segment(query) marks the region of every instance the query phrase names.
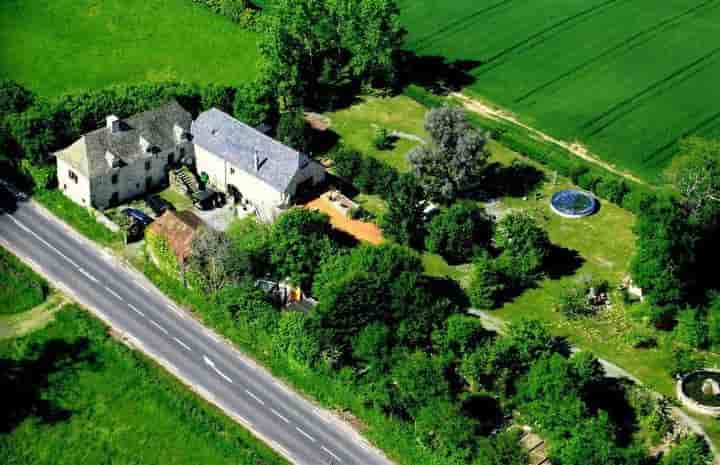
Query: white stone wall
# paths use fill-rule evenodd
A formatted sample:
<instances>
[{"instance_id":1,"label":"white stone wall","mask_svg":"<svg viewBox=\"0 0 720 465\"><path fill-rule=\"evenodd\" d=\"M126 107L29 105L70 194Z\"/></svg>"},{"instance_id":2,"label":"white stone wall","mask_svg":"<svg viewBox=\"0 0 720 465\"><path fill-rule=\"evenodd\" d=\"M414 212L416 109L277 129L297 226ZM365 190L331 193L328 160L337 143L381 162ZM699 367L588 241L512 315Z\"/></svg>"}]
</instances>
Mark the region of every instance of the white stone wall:
<instances>
[{"instance_id":1,"label":"white stone wall","mask_svg":"<svg viewBox=\"0 0 720 465\"><path fill-rule=\"evenodd\" d=\"M234 186L251 205L260 211L263 217L275 216L276 210L286 208L289 200L288 196L253 175L231 165L225 160L197 145L195 149L196 161L196 169L199 174L206 173L209 179L209 184L217 190L227 193L229 184Z\"/></svg>"},{"instance_id":2,"label":"white stone wall","mask_svg":"<svg viewBox=\"0 0 720 465\"><path fill-rule=\"evenodd\" d=\"M128 200L142 195L153 189L166 185L168 181L169 159L170 154L173 153L173 162L177 163L181 157L179 148L185 148L185 157L192 159L193 155L192 144L187 143L176 146L173 150L169 150L150 155L146 158L139 159L130 164L112 170L108 174L94 178L91 185L93 206L102 209L111 206L111 200L114 193L118 193L118 202L122 203ZM117 182L113 185L112 174L117 174ZM146 161L150 161L150 170L145 168ZM151 179L149 189L146 181L147 177Z\"/></svg>"},{"instance_id":3,"label":"white stone wall","mask_svg":"<svg viewBox=\"0 0 720 465\"><path fill-rule=\"evenodd\" d=\"M90 183L87 177L83 175L77 170L63 160L57 157L57 166L58 188L69 198L76 203L86 207L90 207L92 201ZM70 172L75 173L76 179L71 178Z\"/></svg>"}]
</instances>

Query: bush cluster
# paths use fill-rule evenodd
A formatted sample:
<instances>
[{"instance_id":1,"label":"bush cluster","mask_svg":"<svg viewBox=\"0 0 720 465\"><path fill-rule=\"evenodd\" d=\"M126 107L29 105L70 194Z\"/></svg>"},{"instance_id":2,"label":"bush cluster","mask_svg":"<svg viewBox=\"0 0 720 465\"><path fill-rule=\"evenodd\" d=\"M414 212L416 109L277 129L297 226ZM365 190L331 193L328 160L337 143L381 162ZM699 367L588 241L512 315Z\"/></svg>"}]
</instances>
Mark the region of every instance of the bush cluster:
<instances>
[{"instance_id":1,"label":"bush cluster","mask_svg":"<svg viewBox=\"0 0 720 465\"><path fill-rule=\"evenodd\" d=\"M191 0L195 3L203 5L209 8L214 12L228 18L242 27L253 30L258 27L258 20L259 10L255 9L249 0Z\"/></svg>"}]
</instances>

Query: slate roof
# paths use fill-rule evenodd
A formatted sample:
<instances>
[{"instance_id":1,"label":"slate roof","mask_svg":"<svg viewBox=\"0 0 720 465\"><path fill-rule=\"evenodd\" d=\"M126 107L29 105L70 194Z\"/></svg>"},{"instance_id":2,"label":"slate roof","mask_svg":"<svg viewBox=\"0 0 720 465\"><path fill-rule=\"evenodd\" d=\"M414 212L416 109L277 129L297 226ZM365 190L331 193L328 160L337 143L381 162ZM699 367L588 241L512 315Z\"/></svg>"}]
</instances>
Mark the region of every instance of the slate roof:
<instances>
[{"instance_id":1,"label":"slate roof","mask_svg":"<svg viewBox=\"0 0 720 465\"><path fill-rule=\"evenodd\" d=\"M168 210L156 220L148 227L149 231L167 240L170 248L179 260L183 261L190 255L192 242L196 231L202 226L203 222L199 217L190 211L185 211L177 212Z\"/></svg>"},{"instance_id":2,"label":"slate roof","mask_svg":"<svg viewBox=\"0 0 720 465\"><path fill-rule=\"evenodd\" d=\"M213 108L200 114L192 124L192 134L194 143L208 151L224 159L234 167L242 170L262 180L280 192L286 192L295 174L309 162L309 157L279 142L217 109ZM259 170L255 166L255 158L257 154L259 161Z\"/></svg>"},{"instance_id":3,"label":"slate roof","mask_svg":"<svg viewBox=\"0 0 720 465\"><path fill-rule=\"evenodd\" d=\"M191 115L174 100L161 106L135 115L120 121L120 132L114 134L105 126L84 135L77 141L67 148L55 153L57 157L67 162L82 174L91 178L110 172L112 168L105 155L109 152L123 162L129 164L139 159L151 157L140 145L140 136L147 140L151 146L157 147L164 151L173 149L176 145L174 130L175 123L189 133L192 121Z\"/></svg>"}]
</instances>

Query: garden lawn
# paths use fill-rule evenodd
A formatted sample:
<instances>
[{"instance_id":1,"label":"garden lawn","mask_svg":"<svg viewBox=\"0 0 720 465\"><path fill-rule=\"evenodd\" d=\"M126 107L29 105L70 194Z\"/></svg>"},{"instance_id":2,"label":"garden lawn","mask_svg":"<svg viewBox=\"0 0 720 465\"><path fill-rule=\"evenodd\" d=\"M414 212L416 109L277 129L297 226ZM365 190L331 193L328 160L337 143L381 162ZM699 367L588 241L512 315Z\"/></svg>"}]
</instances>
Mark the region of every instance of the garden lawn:
<instances>
[{"instance_id":1,"label":"garden lawn","mask_svg":"<svg viewBox=\"0 0 720 465\"><path fill-rule=\"evenodd\" d=\"M0 5L0 78L14 79L42 96L52 97L62 93L104 88L113 84L134 84L152 81L175 80L200 83L237 84L254 77L259 54L256 46L257 34L241 28L229 20L190 0L69 0L3 0Z\"/></svg>"},{"instance_id":2,"label":"garden lawn","mask_svg":"<svg viewBox=\"0 0 720 465\"><path fill-rule=\"evenodd\" d=\"M5 249L0 247L0 316L21 313L43 303L49 291L47 283L27 266Z\"/></svg>"},{"instance_id":3,"label":"garden lawn","mask_svg":"<svg viewBox=\"0 0 720 465\"><path fill-rule=\"evenodd\" d=\"M75 306L67 306L56 314L55 321L45 328L24 337L0 342L0 363L14 370L3 370L3 385L9 388L14 402L4 403L0 439L0 463L7 465L62 465L93 464L184 465L208 464L221 465L278 465L286 463L234 422L197 398L185 387L161 369L108 336L105 326Z\"/></svg>"},{"instance_id":4,"label":"garden lawn","mask_svg":"<svg viewBox=\"0 0 720 465\"><path fill-rule=\"evenodd\" d=\"M409 171L410 167L406 156L409 151L420 142L402 137L396 140L392 150L378 150L372 142L377 127L382 127L391 132L395 131L423 139L428 141L428 136L423 127L426 108L405 95L391 98L363 97L362 101L348 108L325 114L330 120L331 124L330 128L340 136L342 143L361 152L372 156L388 164L401 172Z\"/></svg>"},{"instance_id":5,"label":"garden lawn","mask_svg":"<svg viewBox=\"0 0 720 465\"><path fill-rule=\"evenodd\" d=\"M676 141L691 134L720 137L720 110L709 102L720 101L720 48L716 39L720 34L720 3L706 0L670 1L639 0L628 2L613 0L538 0L530 2L507 0L399 0L402 24L409 30L406 47L422 56L445 56L451 61L461 60L475 82L465 89L470 94L511 110L525 122L566 140L582 142L607 161L651 181L655 180L676 153Z\"/></svg>"}]
</instances>

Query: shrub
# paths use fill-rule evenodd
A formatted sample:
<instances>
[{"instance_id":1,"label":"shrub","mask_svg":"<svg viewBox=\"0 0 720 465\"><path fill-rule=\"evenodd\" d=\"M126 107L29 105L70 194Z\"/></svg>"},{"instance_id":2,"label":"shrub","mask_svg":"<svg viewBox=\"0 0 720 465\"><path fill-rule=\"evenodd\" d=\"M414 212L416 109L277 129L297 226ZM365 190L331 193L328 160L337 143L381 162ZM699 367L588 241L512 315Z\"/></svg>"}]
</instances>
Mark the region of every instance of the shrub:
<instances>
[{"instance_id":1,"label":"shrub","mask_svg":"<svg viewBox=\"0 0 720 465\"><path fill-rule=\"evenodd\" d=\"M561 312L566 317L570 319L595 315L602 307L604 303L603 298L607 299L607 294L609 287L607 281L602 281L596 280L589 276L585 276L580 278L577 282L565 288L559 299L558 306Z\"/></svg>"},{"instance_id":2,"label":"shrub","mask_svg":"<svg viewBox=\"0 0 720 465\"><path fill-rule=\"evenodd\" d=\"M480 308L495 308L499 303L501 295L504 289L502 282L502 278L496 270L493 262L490 256L486 251L483 251L474 258L469 291L468 292L471 304L475 307Z\"/></svg>"},{"instance_id":3,"label":"shrub","mask_svg":"<svg viewBox=\"0 0 720 465\"><path fill-rule=\"evenodd\" d=\"M688 308L678 313L677 318L677 324L673 332L676 340L693 348L706 348L708 340L708 326L704 316L697 309Z\"/></svg>"},{"instance_id":4,"label":"shrub","mask_svg":"<svg viewBox=\"0 0 720 465\"><path fill-rule=\"evenodd\" d=\"M692 350L687 348L676 347L672 349L671 358L671 366L670 371L673 376L683 375L688 374L702 368L704 366L704 362L702 358Z\"/></svg>"},{"instance_id":5,"label":"shrub","mask_svg":"<svg viewBox=\"0 0 720 465\"><path fill-rule=\"evenodd\" d=\"M492 232L492 222L486 214L483 208L472 202L459 202L442 211L432 219L427 228L426 246L429 251L440 254L451 263L455 264L469 261L480 248L488 247Z\"/></svg>"},{"instance_id":6,"label":"shrub","mask_svg":"<svg viewBox=\"0 0 720 465\"><path fill-rule=\"evenodd\" d=\"M392 148L392 137L387 129L382 127L376 128L375 134L373 140L373 145L379 150L388 150Z\"/></svg>"}]
</instances>

